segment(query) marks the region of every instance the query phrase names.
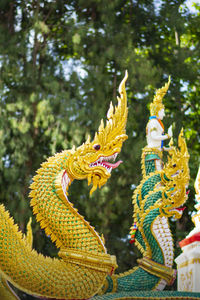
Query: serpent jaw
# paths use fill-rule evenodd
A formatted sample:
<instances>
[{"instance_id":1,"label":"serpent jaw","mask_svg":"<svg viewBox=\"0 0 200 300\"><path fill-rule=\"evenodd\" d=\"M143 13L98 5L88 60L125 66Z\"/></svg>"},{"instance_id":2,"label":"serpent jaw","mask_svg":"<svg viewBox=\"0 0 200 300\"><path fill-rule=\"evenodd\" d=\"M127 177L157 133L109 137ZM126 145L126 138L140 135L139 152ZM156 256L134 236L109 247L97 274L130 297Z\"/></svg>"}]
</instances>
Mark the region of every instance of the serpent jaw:
<instances>
[{"instance_id":1,"label":"serpent jaw","mask_svg":"<svg viewBox=\"0 0 200 300\"><path fill-rule=\"evenodd\" d=\"M118 167L122 162L121 160L115 163L111 163L108 161L115 161L116 157L117 157L118 153L116 153L110 156L100 156L100 158L99 158L94 162L90 164L90 168L102 167L106 169L110 174L113 168L114 169Z\"/></svg>"}]
</instances>

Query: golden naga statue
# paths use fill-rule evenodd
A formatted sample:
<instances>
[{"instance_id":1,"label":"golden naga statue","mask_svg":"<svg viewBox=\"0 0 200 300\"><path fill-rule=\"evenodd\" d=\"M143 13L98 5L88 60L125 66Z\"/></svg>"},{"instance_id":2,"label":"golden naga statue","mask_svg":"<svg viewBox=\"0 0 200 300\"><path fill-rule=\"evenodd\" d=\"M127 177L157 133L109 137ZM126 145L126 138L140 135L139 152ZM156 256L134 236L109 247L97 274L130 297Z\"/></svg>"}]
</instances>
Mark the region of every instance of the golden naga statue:
<instances>
[{"instance_id":1,"label":"golden naga statue","mask_svg":"<svg viewBox=\"0 0 200 300\"><path fill-rule=\"evenodd\" d=\"M21 290L29 294L39 297L62 299L88 299L95 295L101 287L107 275L112 273L117 266L115 258L107 253L103 240L95 230L78 212L69 201L67 192L73 180L88 179L88 185L92 185L90 193L103 186L111 176L111 171L120 165L121 161L115 163L109 161L114 161L121 150L123 142L127 139L126 130L127 115L128 111L125 84L128 76L127 72L119 87L118 105L114 107L111 102L107 116L106 124L102 121L92 142L89 137L86 142L76 149L66 150L51 157L45 162L41 166L33 180L30 194L32 207L37 220L45 231L60 250L58 254L61 259L53 259L37 253L32 247L31 229L29 229L27 238L20 232L2 204L0 208L0 274L2 278L0 289L1 295L5 295L2 300L12 300L18 298L2 283L8 281Z\"/></svg>"}]
</instances>

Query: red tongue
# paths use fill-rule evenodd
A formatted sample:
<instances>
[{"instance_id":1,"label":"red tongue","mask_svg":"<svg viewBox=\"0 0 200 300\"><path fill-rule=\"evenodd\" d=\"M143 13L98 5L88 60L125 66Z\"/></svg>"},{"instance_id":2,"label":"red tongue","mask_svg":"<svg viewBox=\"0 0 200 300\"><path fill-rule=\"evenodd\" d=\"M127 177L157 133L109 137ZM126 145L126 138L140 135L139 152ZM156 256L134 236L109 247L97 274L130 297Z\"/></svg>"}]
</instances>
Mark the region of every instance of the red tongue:
<instances>
[{"instance_id":1,"label":"red tongue","mask_svg":"<svg viewBox=\"0 0 200 300\"><path fill-rule=\"evenodd\" d=\"M119 160L121 161L119 161L114 164L111 163L106 161L103 161L102 164L107 167L110 168L114 169L118 167L123 161Z\"/></svg>"},{"instance_id":2,"label":"red tongue","mask_svg":"<svg viewBox=\"0 0 200 300\"><path fill-rule=\"evenodd\" d=\"M186 207L178 207L180 208L175 208L180 211L184 211Z\"/></svg>"}]
</instances>

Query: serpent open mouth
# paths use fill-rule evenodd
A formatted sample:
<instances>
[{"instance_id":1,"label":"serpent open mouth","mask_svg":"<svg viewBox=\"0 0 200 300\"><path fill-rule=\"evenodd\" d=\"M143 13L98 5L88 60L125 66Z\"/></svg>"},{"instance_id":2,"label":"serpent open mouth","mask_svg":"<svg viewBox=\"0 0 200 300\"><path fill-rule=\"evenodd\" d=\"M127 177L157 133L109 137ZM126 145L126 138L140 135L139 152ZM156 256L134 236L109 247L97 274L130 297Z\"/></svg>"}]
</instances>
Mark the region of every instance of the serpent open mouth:
<instances>
[{"instance_id":1,"label":"serpent open mouth","mask_svg":"<svg viewBox=\"0 0 200 300\"><path fill-rule=\"evenodd\" d=\"M115 163L108 162L111 161L115 161L116 157L117 157L118 153L116 153L110 156L102 156L97 160L89 165L92 169L93 168L98 166L106 168L106 169L110 174L113 168L114 169L118 167L122 162L121 160Z\"/></svg>"},{"instance_id":2,"label":"serpent open mouth","mask_svg":"<svg viewBox=\"0 0 200 300\"><path fill-rule=\"evenodd\" d=\"M181 215L182 215L184 210L185 210L186 206L181 206L183 205L180 206L172 209L169 211L175 211L179 213ZM190 191L191 190L189 190L187 191L186 192L186 193L187 198Z\"/></svg>"},{"instance_id":3,"label":"serpent open mouth","mask_svg":"<svg viewBox=\"0 0 200 300\"><path fill-rule=\"evenodd\" d=\"M172 209L182 214L186 207L185 206L181 207L183 206Z\"/></svg>"}]
</instances>

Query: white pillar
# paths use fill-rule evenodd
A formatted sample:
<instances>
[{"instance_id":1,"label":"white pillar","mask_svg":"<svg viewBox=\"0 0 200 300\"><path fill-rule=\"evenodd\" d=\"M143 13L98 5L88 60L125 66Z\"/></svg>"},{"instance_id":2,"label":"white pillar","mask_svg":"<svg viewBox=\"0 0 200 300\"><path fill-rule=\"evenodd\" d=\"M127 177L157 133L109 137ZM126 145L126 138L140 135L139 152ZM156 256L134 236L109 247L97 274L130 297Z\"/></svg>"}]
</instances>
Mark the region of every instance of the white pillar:
<instances>
[{"instance_id":1,"label":"white pillar","mask_svg":"<svg viewBox=\"0 0 200 300\"><path fill-rule=\"evenodd\" d=\"M178 279L178 291L196 292L200 292L200 232L198 233L193 235L188 238L187 238L180 242L180 245L182 249L183 253L182 253L175 259L176 265L177 263Z\"/></svg>"}]
</instances>

